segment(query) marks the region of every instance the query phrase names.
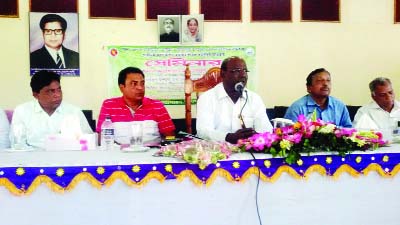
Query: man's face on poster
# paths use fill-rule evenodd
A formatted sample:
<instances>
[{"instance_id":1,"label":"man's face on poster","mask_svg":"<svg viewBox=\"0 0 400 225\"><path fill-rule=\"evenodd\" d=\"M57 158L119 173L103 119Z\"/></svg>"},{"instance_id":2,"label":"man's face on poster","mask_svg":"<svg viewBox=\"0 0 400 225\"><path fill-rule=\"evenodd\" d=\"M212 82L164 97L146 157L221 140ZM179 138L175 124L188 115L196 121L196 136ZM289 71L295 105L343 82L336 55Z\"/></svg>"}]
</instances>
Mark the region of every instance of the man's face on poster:
<instances>
[{"instance_id":1,"label":"man's face on poster","mask_svg":"<svg viewBox=\"0 0 400 225\"><path fill-rule=\"evenodd\" d=\"M63 30L62 29L60 22L49 22L47 23L46 23L44 28L43 33L44 42L46 46L55 50L61 49L60 48L64 40L65 35Z\"/></svg>"},{"instance_id":2,"label":"man's face on poster","mask_svg":"<svg viewBox=\"0 0 400 225\"><path fill-rule=\"evenodd\" d=\"M174 21L172 19L168 18L169 19L165 19L164 22L164 28L166 33L171 33L173 31L174 27Z\"/></svg>"}]
</instances>

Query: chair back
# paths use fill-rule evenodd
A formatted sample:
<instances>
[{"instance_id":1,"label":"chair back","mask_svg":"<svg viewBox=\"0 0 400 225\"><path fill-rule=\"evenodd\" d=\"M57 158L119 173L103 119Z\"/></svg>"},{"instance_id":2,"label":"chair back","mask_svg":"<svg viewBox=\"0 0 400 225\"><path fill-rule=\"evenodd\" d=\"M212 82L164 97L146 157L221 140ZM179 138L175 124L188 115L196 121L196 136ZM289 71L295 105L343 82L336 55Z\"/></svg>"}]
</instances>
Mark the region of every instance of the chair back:
<instances>
[{"instance_id":1,"label":"chair back","mask_svg":"<svg viewBox=\"0 0 400 225\"><path fill-rule=\"evenodd\" d=\"M284 118L285 115L288 108L288 106L275 106L274 108L275 118Z\"/></svg>"},{"instance_id":2,"label":"chair back","mask_svg":"<svg viewBox=\"0 0 400 225\"><path fill-rule=\"evenodd\" d=\"M350 119L352 121L354 120L355 114L356 114L358 110L361 106L346 105L347 108L349 113Z\"/></svg>"},{"instance_id":3,"label":"chair back","mask_svg":"<svg viewBox=\"0 0 400 225\"><path fill-rule=\"evenodd\" d=\"M185 93L185 114L186 132L192 134L192 124L191 101L191 96L194 91L197 97L199 96L199 93L204 92L212 88L222 81L220 74L220 67L213 67L208 70L201 78L194 80L191 79L191 72L188 65L186 65L185 74L185 81L184 85Z\"/></svg>"},{"instance_id":4,"label":"chair back","mask_svg":"<svg viewBox=\"0 0 400 225\"><path fill-rule=\"evenodd\" d=\"M5 110L6 115L9 122L10 123L11 123L13 115L13 111L15 110Z\"/></svg>"}]
</instances>

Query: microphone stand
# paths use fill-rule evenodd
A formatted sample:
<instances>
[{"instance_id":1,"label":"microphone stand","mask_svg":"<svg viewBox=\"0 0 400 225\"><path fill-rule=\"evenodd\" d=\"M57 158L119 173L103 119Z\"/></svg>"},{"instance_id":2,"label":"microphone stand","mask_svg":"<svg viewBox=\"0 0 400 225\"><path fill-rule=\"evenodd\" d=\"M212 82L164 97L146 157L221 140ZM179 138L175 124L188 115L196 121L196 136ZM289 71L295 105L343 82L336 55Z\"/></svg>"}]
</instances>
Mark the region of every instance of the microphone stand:
<instances>
[{"instance_id":1,"label":"microphone stand","mask_svg":"<svg viewBox=\"0 0 400 225\"><path fill-rule=\"evenodd\" d=\"M239 114L239 118L242 129L245 129L246 127L242 114L244 108L247 103L248 99L248 95L247 90L244 90L244 91L246 94L245 102L242 107ZM242 96L242 91L240 96L241 98Z\"/></svg>"}]
</instances>

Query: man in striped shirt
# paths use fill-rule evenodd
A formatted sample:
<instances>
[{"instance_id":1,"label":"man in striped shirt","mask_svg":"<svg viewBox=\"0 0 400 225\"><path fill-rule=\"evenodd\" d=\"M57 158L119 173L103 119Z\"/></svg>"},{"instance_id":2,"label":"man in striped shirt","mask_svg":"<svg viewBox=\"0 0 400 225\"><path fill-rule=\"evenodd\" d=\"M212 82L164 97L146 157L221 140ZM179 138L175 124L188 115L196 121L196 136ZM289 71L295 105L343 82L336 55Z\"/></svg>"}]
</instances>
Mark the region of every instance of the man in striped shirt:
<instances>
[{"instance_id":1,"label":"man in striped shirt","mask_svg":"<svg viewBox=\"0 0 400 225\"><path fill-rule=\"evenodd\" d=\"M171 119L171 118L162 102L149 98L145 97L145 86L144 73L139 68L133 67L128 67L120 71L118 81L119 86L122 96L120 97L112 98L104 100L101 108L96 130L99 134L101 131L101 126L107 115L111 117L112 123L119 122L144 121L149 120L155 121L158 125L159 132L164 136L175 136L175 127Z\"/></svg>"}]
</instances>

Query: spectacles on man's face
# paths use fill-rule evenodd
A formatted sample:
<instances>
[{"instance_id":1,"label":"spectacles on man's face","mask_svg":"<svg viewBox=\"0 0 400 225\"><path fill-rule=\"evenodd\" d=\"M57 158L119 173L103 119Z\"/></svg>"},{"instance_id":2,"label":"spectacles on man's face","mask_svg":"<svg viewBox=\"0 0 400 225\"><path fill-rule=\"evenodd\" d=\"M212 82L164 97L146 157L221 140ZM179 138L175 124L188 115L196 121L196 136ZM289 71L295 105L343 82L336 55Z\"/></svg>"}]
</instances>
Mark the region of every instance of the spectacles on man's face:
<instances>
[{"instance_id":1,"label":"spectacles on man's face","mask_svg":"<svg viewBox=\"0 0 400 225\"><path fill-rule=\"evenodd\" d=\"M43 32L45 35L52 35L54 33L56 35L62 35L63 33L63 29L44 29Z\"/></svg>"},{"instance_id":2,"label":"spectacles on man's face","mask_svg":"<svg viewBox=\"0 0 400 225\"><path fill-rule=\"evenodd\" d=\"M62 90L61 87L55 88L49 88L45 87L39 92L42 92L44 95L51 96L58 94L58 95L62 94Z\"/></svg>"},{"instance_id":3,"label":"spectacles on man's face","mask_svg":"<svg viewBox=\"0 0 400 225\"><path fill-rule=\"evenodd\" d=\"M164 25L170 24L168 25L174 25L174 22L170 20L166 20L165 22L164 20Z\"/></svg>"},{"instance_id":4,"label":"spectacles on man's face","mask_svg":"<svg viewBox=\"0 0 400 225\"><path fill-rule=\"evenodd\" d=\"M229 70L229 72L235 75L246 74L249 72L251 72L246 68L242 69L238 68L236 69Z\"/></svg>"}]
</instances>

